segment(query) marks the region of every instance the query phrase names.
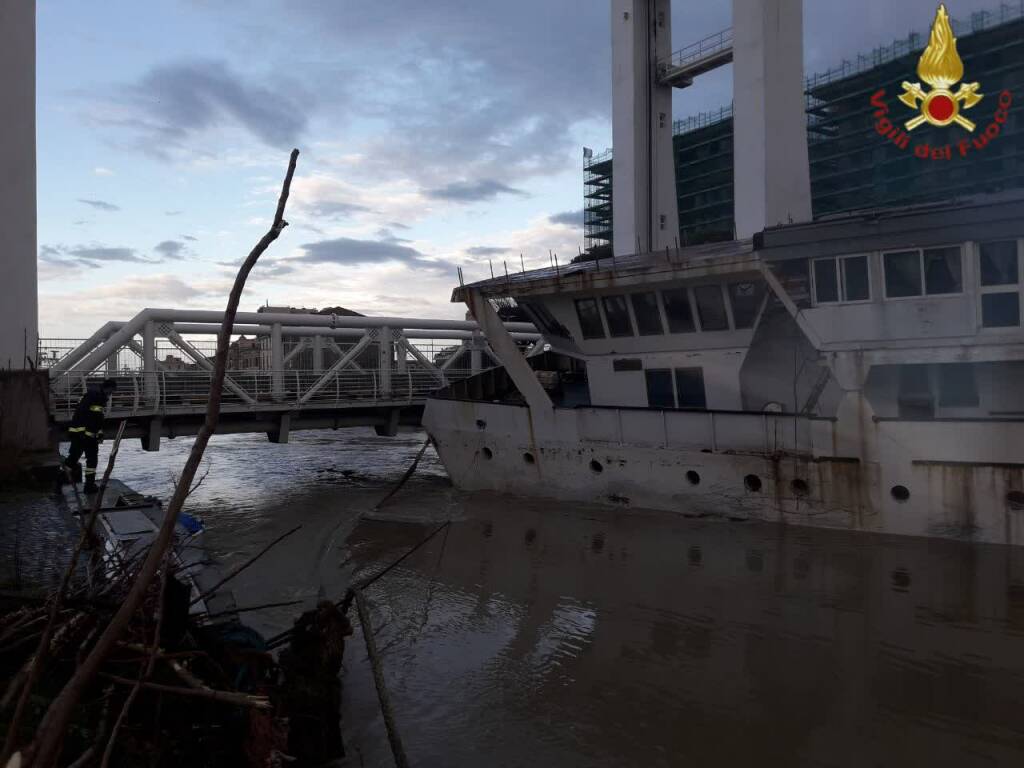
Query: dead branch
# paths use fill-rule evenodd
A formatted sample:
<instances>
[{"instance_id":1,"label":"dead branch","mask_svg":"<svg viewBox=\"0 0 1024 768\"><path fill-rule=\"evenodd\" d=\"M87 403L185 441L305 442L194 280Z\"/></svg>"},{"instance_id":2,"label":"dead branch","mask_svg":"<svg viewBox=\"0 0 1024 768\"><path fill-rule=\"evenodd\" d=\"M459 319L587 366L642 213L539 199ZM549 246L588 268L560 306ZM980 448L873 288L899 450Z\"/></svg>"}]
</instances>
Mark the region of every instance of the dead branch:
<instances>
[{"instance_id":1,"label":"dead branch","mask_svg":"<svg viewBox=\"0 0 1024 768\"><path fill-rule=\"evenodd\" d=\"M278 537L268 544L254 556L224 577L208 590L195 598L191 601L190 606L195 604L215 594L219 588L250 566L278 543L299 530L303 526L299 525Z\"/></svg>"},{"instance_id":2,"label":"dead branch","mask_svg":"<svg viewBox=\"0 0 1024 768\"><path fill-rule=\"evenodd\" d=\"M271 705L268 697L252 695L228 691L223 691L206 687L200 688L187 688L143 681L141 687L149 690L178 695L194 697L236 705L266 710L271 710ZM107 673L100 673L100 676L119 684L133 686L139 681L135 679L127 678Z\"/></svg>"},{"instance_id":3,"label":"dead branch","mask_svg":"<svg viewBox=\"0 0 1024 768\"><path fill-rule=\"evenodd\" d=\"M365 644L370 661L380 706L392 752L397 768L408 768L408 763L394 718L394 714L390 701L383 674L383 670L375 640L364 595L361 590L356 590L354 596L355 603L362 627Z\"/></svg>"},{"instance_id":4,"label":"dead branch","mask_svg":"<svg viewBox=\"0 0 1024 768\"><path fill-rule=\"evenodd\" d=\"M287 224L283 217L299 153L297 149L292 151L274 219L270 228L248 255L235 278L218 335L217 348L205 420L194 442L161 526L132 586L118 610L72 677L47 709L28 752L26 764L41 768L50 768L57 760L62 738L77 706L90 682L95 678L103 661L127 627L131 617L141 604L164 557L173 540L177 520L208 443L218 424L230 340L240 298L249 274L262 254L279 236Z\"/></svg>"}]
</instances>

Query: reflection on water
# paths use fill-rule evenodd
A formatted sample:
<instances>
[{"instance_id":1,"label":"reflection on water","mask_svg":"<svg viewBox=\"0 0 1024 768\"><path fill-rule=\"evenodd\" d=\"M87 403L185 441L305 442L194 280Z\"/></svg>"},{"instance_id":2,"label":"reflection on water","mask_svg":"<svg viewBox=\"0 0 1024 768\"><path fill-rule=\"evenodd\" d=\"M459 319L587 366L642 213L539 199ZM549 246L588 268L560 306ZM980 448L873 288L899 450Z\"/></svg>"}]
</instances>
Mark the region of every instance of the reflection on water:
<instances>
[{"instance_id":1,"label":"reflection on water","mask_svg":"<svg viewBox=\"0 0 1024 768\"><path fill-rule=\"evenodd\" d=\"M446 518L456 522L369 591L398 725L415 766L693 765L848 766L887 765L1019 765L1024 754L1024 550L749 524L730 524L459 492L450 487L431 451L415 476L380 514L359 520L408 465L423 439L417 432L390 439L355 431L294 435L292 445L276 446L255 435L215 438L208 477L191 501L208 525L206 544L230 565L299 522L304 528L239 577L235 586L240 605L340 593L354 572L370 573L390 562ZM345 661L345 730L353 765L387 765L390 757L358 632ZM159 453L123 452L118 475L140 490L169 496L171 468L181 467L189 442L178 440ZM253 615L258 629L272 633L290 624L292 609L272 609Z\"/></svg>"}]
</instances>

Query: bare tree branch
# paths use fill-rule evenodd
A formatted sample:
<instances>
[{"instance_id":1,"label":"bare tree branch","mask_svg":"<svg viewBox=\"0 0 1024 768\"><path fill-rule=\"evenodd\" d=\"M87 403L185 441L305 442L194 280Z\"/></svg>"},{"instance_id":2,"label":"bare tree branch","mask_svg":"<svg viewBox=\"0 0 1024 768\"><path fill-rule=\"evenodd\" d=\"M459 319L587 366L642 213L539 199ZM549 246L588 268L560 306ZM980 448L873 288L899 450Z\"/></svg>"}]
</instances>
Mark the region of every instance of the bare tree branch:
<instances>
[{"instance_id":1,"label":"bare tree branch","mask_svg":"<svg viewBox=\"0 0 1024 768\"><path fill-rule=\"evenodd\" d=\"M49 707L28 750L26 764L41 768L51 768L57 760L62 739L73 714L87 687L97 674L104 659L124 632L132 615L139 607L173 539L177 519L201 462L206 447L218 424L230 339L239 302L248 276L259 258L276 239L287 225L283 217L299 153L297 149L292 152L272 226L251 251L240 268L230 293L217 341L217 349L205 420L194 442L177 486L165 514L164 520L131 588L120 607L85 659Z\"/></svg>"}]
</instances>

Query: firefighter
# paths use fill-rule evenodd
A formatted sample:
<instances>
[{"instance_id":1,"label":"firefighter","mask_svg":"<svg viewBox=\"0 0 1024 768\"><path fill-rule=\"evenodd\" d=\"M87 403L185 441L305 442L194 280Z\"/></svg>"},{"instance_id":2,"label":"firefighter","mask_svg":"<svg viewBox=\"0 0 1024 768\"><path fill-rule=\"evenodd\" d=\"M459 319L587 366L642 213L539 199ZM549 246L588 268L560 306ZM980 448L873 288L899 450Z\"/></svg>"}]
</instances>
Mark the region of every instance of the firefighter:
<instances>
[{"instance_id":1,"label":"firefighter","mask_svg":"<svg viewBox=\"0 0 1024 768\"><path fill-rule=\"evenodd\" d=\"M80 458L84 453L86 461L84 492L90 494L98 491L95 481L98 461L98 446L102 439L102 433L104 410L110 397L117 388L115 379L107 378L100 387L90 386L77 404L71 425L68 430L70 437L70 450L64 465L73 478Z\"/></svg>"}]
</instances>

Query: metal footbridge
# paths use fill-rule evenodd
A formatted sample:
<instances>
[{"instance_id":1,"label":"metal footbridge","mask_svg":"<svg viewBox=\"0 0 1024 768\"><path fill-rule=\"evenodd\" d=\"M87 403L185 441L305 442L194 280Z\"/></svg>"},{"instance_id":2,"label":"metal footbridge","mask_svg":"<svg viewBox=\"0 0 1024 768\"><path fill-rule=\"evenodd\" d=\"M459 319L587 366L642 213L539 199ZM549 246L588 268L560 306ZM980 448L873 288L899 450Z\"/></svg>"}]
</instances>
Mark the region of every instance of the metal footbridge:
<instances>
[{"instance_id":1,"label":"metal footbridge","mask_svg":"<svg viewBox=\"0 0 1024 768\"><path fill-rule=\"evenodd\" d=\"M475 321L274 312L255 312L236 315L218 433L266 432L272 442L287 442L290 430L374 426L380 434L394 434L399 424L418 424L425 397L436 389L494 366L494 357ZM39 359L50 375L50 411L56 431L64 438L76 404L87 386L112 376L119 384L104 416L109 427L127 419L126 436L139 437L145 450L158 450L162 439L196 434L204 419L212 373L216 336L223 318L222 312L147 308L127 322L108 322L86 341L41 339ZM530 323L506 323L506 327L523 348L540 338Z\"/></svg>"}]
</instances>

